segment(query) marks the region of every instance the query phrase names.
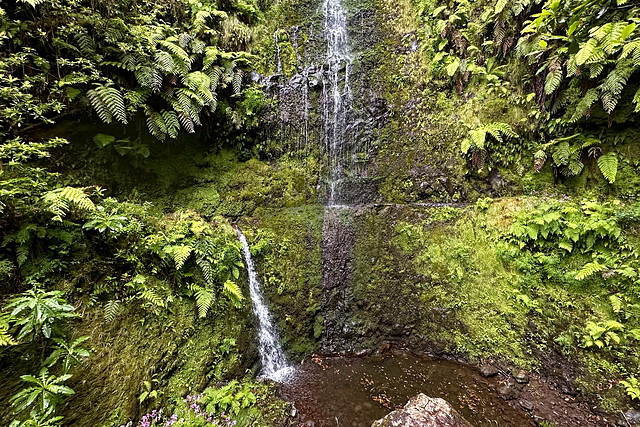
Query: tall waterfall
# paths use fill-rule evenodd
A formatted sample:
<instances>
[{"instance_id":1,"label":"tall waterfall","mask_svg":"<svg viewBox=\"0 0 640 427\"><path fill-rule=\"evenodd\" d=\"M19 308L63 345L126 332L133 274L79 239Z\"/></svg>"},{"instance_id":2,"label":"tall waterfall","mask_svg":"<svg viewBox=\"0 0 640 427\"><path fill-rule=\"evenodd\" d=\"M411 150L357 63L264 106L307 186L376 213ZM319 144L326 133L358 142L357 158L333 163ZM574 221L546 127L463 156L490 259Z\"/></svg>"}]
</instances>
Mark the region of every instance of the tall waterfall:
<instances>
[{"instance_id":1,"label":"tall waterfall","mask_svg":"<svg viewBox=\"0 0 640 427\"><path fill-rule=\"evenodd\" d=\"M346 140L347 115L351 104L351 91L349 83L349 77L351 69L352 57L348 44L346 11L341 5L340 0L325 0L323 7L325 20L324 24L327 43L328 87L324 87L324 108L325 142L328 155L328 165L330 169L328 206L334 206L339 196L340 182L344 173Z\"/></svg>"},{"instance_id":2,"label":"tall waterfall","mask_svg":"<svg viewBox=\"0 0 640 427\"><path fill-rule=\"evenodd\" d=\"M275 327L271 320L270 314L261 291L261 286L256 273L251 255L249 246L245 237L239 228L236 228L239 239L242 244L243 252L249 278L250 295L255 316L258 322L258 341L260 358L262 363L262 376L277 382L282 382L287 379L293 368L289 366L286 357L279 341L278 335Z\"/></svg>"}]
</instances>

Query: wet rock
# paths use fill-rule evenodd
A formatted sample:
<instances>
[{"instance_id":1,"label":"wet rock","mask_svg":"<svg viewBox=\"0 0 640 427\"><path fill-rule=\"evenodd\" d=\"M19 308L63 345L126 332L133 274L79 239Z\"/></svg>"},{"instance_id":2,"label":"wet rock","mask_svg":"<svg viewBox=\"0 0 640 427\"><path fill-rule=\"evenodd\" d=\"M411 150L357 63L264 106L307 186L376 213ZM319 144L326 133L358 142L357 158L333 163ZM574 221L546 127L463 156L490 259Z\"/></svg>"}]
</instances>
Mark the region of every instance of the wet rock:
<instances>
[{"instance_id":1,"label":"wet rock","mask_svg":"<svg viewBox=\"0 0 640 427\"><path fill-rule=\"evenodd\" d=\"M479 370L480 374L484 377L491 377L496 375L500 372L499 371L495 366L486 364L481 366L480 366Z\"/></svg>"},{"instance_id":2,"label":"wet rock","mask_svg":"<svg viewBox=\"0 0 640 427\"><path fill-rule=\"evenodd\" d=\"M520 388L517 383L510 381L507 383L502 385L498 388L498 392L499 396L505 400L512 400L518 398L520 394Z\"/></svg>"},{"instance_id":3,"label":"wet rock","mask_svg":"<svg viewBox=\"0 0 640 427\"><path fill-rule=\"evenodd\" d=\"M374 422L372 427L469 427L472 425L467 421L443 399L439 398L431 398L421 393L409 401L403 409L397 410L392 412L383 418Z\"/></svg>"},{"instance_id":4,"label":"wet rock","mask_svg":"<svg viewBox=\"0 0 640 427\"><path fill-rule=\"evenodd\" d=\"M512 374L517 383L521 384L525 384L529 382L529 378L527 374L524 370L520 370Z\"/></svg>"},{"instance_id":5,"label":"wet rock","mask_svg":"<svg viewBox=\"0 0 640 427\"><path fill-rule=\"evenodd\" d=\"M634 410L628 410L623 413L617 423L618 426L626 426L624 427L633 426L640 426L640 411Z\"/></svg>"},{"instance_id":6,"label":"wet rock","mask_svg":"<svg viewBox=\"0 0 640 427\"><path fill-rule=\"evenodd\" d=\"M532 411L534 407L533 403L527 400L523 399L519 401L519 405L524 409L528 411Z\"/></svg>"}]
</instances>

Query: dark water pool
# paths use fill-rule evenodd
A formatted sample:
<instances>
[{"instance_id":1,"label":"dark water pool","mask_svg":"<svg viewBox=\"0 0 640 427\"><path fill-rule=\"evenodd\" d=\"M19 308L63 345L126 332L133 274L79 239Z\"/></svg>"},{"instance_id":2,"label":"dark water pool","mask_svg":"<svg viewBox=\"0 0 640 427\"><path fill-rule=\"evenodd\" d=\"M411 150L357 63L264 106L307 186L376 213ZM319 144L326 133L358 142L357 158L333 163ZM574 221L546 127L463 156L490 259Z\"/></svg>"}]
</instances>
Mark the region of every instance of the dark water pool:
<instances>
[{"instance_id":1,"label":"dark water pool","mask_svg":"<svg viewBox=\"0 0 640 427\"><path fill-rule=\"evenodd\" d=\"M384 358L316 358L303 363L291 381L282 387L281 391L284 398L294 403L301 417L301 424L312 420L316 427L367 427L394 409L404 406L410 398L422 392L431 397L443 397L475 426L535 426L533 422L524 411L514 409L498 396L495 390L498 380L483 378L472 368L455 362L408 355L390 355Z\"/></svg>"}]
</instances>

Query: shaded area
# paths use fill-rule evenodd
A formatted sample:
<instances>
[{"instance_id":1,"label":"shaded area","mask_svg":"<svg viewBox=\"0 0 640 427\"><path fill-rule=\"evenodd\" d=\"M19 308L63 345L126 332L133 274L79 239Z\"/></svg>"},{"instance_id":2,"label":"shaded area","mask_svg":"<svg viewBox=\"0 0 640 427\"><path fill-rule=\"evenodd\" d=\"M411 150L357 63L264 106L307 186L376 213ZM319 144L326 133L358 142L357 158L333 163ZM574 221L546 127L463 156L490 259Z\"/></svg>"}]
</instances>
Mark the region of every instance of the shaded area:
<instances>
[{"instance_id":1,"label":"shaded area","mask_svg":"<svg viewBox=\"0 0 640 427\"><path fill-rule=\"evenodd\" d=\"M513 408L500 398L495 390L498 383L497 379L482 378L473 368L454 362L403 354L377 358L314 358L305 362L299 367L297 377L289 384L283 385L281 392L284 398L293 402L299 413L300 424L312 421L317 426L368 426L394 409L403 407L410 398L422 392L431 397L439 397L445 399L464 417L475 426L505 425L526 427L536 425L525 412Z\"/></svg>"}]
</instances>

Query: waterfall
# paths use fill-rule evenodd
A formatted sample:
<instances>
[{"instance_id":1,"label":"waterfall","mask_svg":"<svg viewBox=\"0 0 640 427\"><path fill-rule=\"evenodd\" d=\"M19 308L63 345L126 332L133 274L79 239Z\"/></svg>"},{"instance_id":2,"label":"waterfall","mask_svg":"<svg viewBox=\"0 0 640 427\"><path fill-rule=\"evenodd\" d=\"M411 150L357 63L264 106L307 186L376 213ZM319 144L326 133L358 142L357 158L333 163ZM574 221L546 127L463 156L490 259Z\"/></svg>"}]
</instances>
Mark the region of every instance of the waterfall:
<instances>
[{"instance_id":1,"label":"waterfall","mask_svg":"<svg viewBox=\"0 0 640 427\"><path fill-rule=\"evenodd\" d=\"M287 379L293 368L289 366L286 357L279 341L277 332L261 291L261 286L256 273L251 255L249 246L245 237L239 228L236 228L239 239L242 244L243 253L249 278L250 295L255 316L258 322L258 342L260 358L262 363L262 376L277 382L282 382Z\"/></svg>"},{"instance_id":2,"label":"waterfall","mask_svg":"<svg viewBox=\"0 0 640 427\"><path fill-rule=\"evenodd\" d=\"M327 43L328 87L324 92L325 96L324 109L325 141L330 172L329 183L329 206L334 206L339 196L339 185L344 173L345 145L345 137L347 122L347 114L349 110L351 101L351 91L349 83L349 75L351 70L352 56L348 45L346 12L338 0L325 0L323 7L325 20L324 24Z\"/></svg>"},{"instance_id":3,"label":"waterfall","mask_svg":"<svg viewBox=\"0 0 640 427\"><path fill-rule=\"evenodd\" d=\"M278 30L274 31L273 36L274 43L276 50L276 56L275 61L276 59L277 70L278 74L282 74L283 70L282 65L280 48L278 40Z\"/></svg>"}]
</instances>

